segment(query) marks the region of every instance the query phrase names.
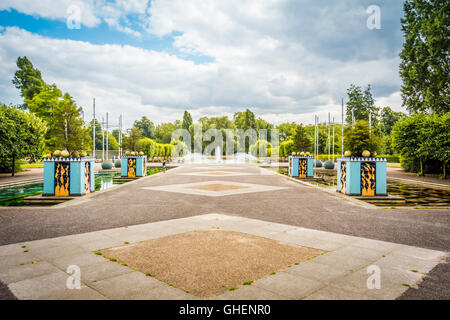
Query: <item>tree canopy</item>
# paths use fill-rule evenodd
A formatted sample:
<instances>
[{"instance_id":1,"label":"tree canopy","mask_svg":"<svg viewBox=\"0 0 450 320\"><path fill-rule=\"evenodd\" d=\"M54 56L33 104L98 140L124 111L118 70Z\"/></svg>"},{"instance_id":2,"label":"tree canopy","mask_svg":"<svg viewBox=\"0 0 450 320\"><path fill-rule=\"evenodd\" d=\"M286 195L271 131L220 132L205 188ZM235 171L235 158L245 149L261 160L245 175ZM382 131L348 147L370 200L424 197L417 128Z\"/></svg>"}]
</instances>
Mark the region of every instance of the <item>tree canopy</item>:
<instances>
[{"instance_id":1,"label":"tree canopy","mask_svg":"<svg viewBox=\"0 0 450 320\"><path fill-rule=\"evenodd\" d=\"M5 105L0 105L0 161L2 162L11 160L12 173L14 176L15 160L23 158L28 156L33 158L37 158L41 157L44 147L44 136L47 129L46 124L39 118L33 114L20 110L15 107L9 107Z\"/></svg>"},{"instance_id":2,"label":"tree canopy","mask_svg":"<svg viewBox=\"0 0 450 320\"><path fill-rule=\"evenodd\" d=\"M450 2L446 0L406 0L404 4L404 17L401 22L405 40L401 54L400 75L403 81L402 92L403 104L411 112L428 112L445 113L450 111L449 61L450 33L450 23L449 18Z\"/></svg>"}]
</instances>

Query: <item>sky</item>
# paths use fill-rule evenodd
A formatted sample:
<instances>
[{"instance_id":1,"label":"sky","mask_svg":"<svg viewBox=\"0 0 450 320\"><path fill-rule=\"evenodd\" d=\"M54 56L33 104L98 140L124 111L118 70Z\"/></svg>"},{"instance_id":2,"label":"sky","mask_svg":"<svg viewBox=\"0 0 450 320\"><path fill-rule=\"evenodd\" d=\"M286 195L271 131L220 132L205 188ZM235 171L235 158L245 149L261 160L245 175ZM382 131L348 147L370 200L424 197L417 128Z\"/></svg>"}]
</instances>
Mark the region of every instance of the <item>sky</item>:
<instances>
[{"instance_id":1,"label":"sky","mask_svg":"<svg viewBox=\"0 0 450 320\"><path fill-rule=\"evenodd\" d=\"M27 56L42 73L44 81L55 84L64 92L68 92L84 110L86 119L92 117L92 101L95 96L97 115L100 119L108 114L113 124L122 113L125 126L131 126L135 120L145 115L156 124L182 119L184 110L189 110L195 120L204 116L233 116L234 112L250 109L258 116L274 124L293 121L306 124L313 123L316 114L322 122L327 120L329 111L338 123L341 118L341 98L347 99L346 89L353 83L364 88L370 84L378 107L389 106L397 111L404 111L400 94L401 82L398 71L403 40L400 23L403 13L403 0L319 0L103 0L0 0L0 102L7 104L18 104L22 102L19 92L12 83L18 56ZM379 8L379 16L372 10L367 9L372 6Z\"/></svg>"}]
</instances>

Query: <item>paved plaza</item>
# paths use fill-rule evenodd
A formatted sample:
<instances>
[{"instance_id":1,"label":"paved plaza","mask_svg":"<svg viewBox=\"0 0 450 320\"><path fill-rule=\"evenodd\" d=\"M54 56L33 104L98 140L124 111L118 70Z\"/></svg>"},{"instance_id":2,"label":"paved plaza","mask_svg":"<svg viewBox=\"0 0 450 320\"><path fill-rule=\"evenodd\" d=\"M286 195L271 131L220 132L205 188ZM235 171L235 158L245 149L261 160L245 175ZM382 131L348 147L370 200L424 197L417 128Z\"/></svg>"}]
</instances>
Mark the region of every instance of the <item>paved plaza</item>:
<instances>
[{"instance_id":1,"label":"paved plaza","mask_svg":"<svg viewBox=\"0 0 450 320\"><path fill-rule=\"evenodd\" d=\"M183 166L48 208L0 208L0 281L4 286L0 287L1 297L8 298L12 295L20 299L200 299L194 295L117 262L108 260L94 251L201 230L219 229L239 232L288 244L327 251L322 255L271 273L219 295L210 299L393 299L409 297L420 298L449 298L449 277L447 257L450 245L450 212L446 209L380 208L297 182L255 165L214 165L200 164ZM81 289L66 289L69 265L80 267ZM367 283L372 271L378 269L381 276L380 289L369 289Z\"/></svg>"}]
</instances>

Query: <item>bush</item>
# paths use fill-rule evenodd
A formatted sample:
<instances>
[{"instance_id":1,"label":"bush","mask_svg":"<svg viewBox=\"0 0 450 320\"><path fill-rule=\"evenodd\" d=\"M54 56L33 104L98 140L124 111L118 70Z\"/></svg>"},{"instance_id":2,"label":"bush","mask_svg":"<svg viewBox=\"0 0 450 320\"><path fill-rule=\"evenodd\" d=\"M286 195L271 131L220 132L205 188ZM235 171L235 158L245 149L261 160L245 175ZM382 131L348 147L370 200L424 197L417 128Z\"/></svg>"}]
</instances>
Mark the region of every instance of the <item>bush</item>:
<instances>
[{"instance_id":1,"label":"bush","mask_svg":"<svg viewBox=\"0 0 450 320\"><path fill-rule=\"evenodd\" d=\"M121 160L119 159L120 160L115 160L114 165L115 168L121 168Z\"/></svg>"},{"instance_id":2,"label":"bush","mask_svg":"<svg viewBox=\"0 0 450 320\"><path fill-rule=\"evenodd\" d=\"M378 158L386 158L387 160L387 162L394 163L400 163L400 156L396 155L377 155Z\"/></svg>"},{"instance_id":3,"label":"bush","mask_svg":"<svg viewBox=\"0 0 450 320\"><path fill-rule=\"evenodd\" d=\"M357 157L361 157L364 150L368 150L372 154L378 151L381 145L381 139L375 135L373 128L370 135L369 124L367 121L361 120L354 123L355 124L345 133L344 138L345 150L349 150L352 152L352 156Z\"/></svg>"},{"instance_id":4,"label":"bush","mask_svg":"<svg viewBox=\"0 0 450 320\"><path fill-rule=\"evenodd\" d=\"M321 167L323 166L322 161L318 160L316 160L315 165L315 166L320 168Z\"/></svg>"},{"instance_id":5,"label":"bush","mask_svg":"<svg viewBox=\"0 0 450 320\"><path fill-rule=\"evenodd\" d=\"M108 170L112 169L113 165L114 164L110 161L104 161L101 166L102 166L102 169L107 170Z\"/></svg>"},{"instance_id":6,"label":"bush","mask_svg":"<svg viewBox=\"0 0 450 320\"><path fill-rule=\"evenodd\" d=\"M5 159L0 159L0 173L11 173L12 171L12 160L7 158L3 158ZM25 161L17 161L16 159L15 166L15 172L23 172L22 165L26 163Z\"/></svg>"},{"instance_id":7,"label":"bush","mask_svg":"<svg viewBox=\"0 0 450 320\"><path fill-rule=\"evenodd\" d=\"M332 161L326 161L324 164L324 168L327 169L334 169L335 165L336 164Z\"/></svg>"}]
</instances>

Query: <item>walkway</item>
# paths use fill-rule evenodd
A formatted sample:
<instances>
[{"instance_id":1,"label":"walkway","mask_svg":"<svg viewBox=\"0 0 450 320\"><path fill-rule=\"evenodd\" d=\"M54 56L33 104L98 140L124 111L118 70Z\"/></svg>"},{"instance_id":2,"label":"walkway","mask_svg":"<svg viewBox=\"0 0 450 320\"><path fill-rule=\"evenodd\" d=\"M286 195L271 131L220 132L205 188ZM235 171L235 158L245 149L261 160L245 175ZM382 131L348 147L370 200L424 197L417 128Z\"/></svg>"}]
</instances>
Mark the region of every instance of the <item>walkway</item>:
<instances>
[{"instance_id":1,"label":"walkway","mask_svg":"<svg viewBox=\"0 0 450 320\"><path fill-rule=\"evenodd\" d=\"M215 213L302 228L361 238L365 238L414 247L425 248L445 252L450 251L450 211L445 209L421 210L404 208L400 209L383 209L358 205L353 202L347 201L337 194L332 194L291 181L268 170L248 165L185 165L178 168L119 186L106 191L97 193L51 208L0 208L0 244L5 245L98 231ZM450 275L445 268L448 264L442 264L436 267L445 284L440 290L437 297L449 299ZM428 297L427 292L410 288L423 297ZM424 257L417 256L415 262L422 261ZM386 298L394 298L391 294Z\"/></svg>"}]
</instances>

